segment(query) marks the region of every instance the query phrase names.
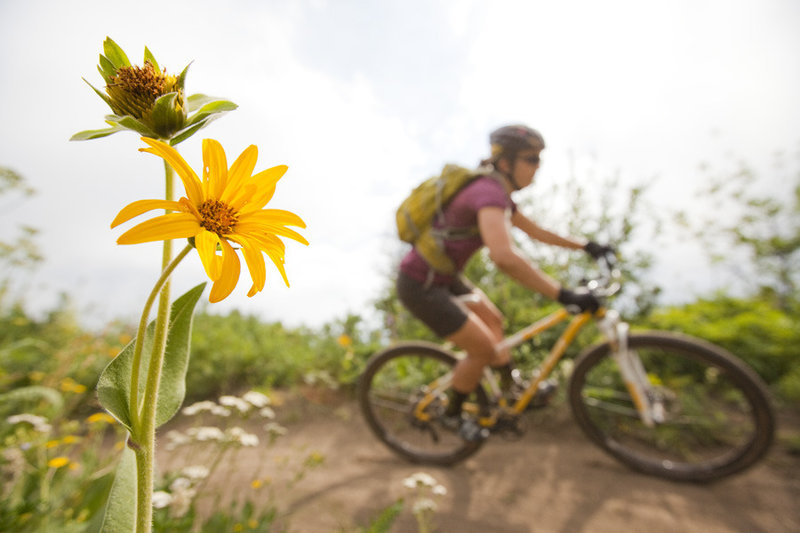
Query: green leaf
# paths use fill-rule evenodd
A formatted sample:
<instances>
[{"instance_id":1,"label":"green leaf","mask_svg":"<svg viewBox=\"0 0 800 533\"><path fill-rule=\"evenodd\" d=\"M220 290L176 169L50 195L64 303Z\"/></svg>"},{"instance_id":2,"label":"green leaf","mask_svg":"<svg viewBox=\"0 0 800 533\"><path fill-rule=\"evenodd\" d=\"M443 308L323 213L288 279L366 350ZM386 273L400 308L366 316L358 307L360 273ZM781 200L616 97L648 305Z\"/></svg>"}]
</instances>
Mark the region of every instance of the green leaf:
<instances>
[{"instance_id":1,"label":"green leaf","mask_svg":"<svg viewBox=\"0 0 800 533\"><path fill-rule=\"evenodd\" d=\"M144 53L144 62L150 61L156 71L160 72L161 69L160 69L159 65L154 56L149 49L145 46Z\"/></svg>"},{"instance_id":2,"label":"green leaf","mask_svg":"<svg viewBox=\"0 0 800 533\"><path fill-rule=\"evenodd\" d=\"M100 55L99 58L98 70L103 78L107 85L111 82L112 78L117 75L117 68L113 65L109 59L102 55Z\"/></svg>"},{"instance_id":3,"label":"green leaf","mask_svg":"<svg viewBox=\"0 0 800 533\"><path fill-rule=\"evenodd\" d=\"M199 130L206 126L206 121L194 125L181 131L176 135L169 140L169 145L174 146L182 142L190 137Z\"/></svg>"},{"instance_id":4,"label":"green leaf","mask_svg":"<svg viewBox=\"0 0 800 533\"><path fill-rule=\"evenodd\" d=\"M107 58L115 68L127 67L132 66L125 52L109 37L106 38L103 44L104 53Z\"/></svg>"},{"instance_id":5,"label":"green leaf","mask_svg":"<svg viewBox=\"0 0 800 533\"><path fill-rule=\"evenodd\" d=\"M122 457L117 467L114 481L112 485L103 519L103 523L100 529L100 533L133 533L136 527L136 509L137 491L136 458L135 454L127 445L123 452Z\"/></svg>"},{"instance_id":6,"label":"green leaf","mask_svg":"<svg viewBox=\"0 0 800 533\"><path fill-rule=\"evenodd\" d=\"M151 117L157 131L162 137L168 137L182 128L185 121L184 111L176 106L176 102L178 95L177 91L160 96L154 104Z\"/></svg>"},{"instance_id":7,"label":"green leaf","mask_svg":"<svg viewBox=\"0 0 800 533\"><path fill-rule=\"evenodd\" d=\"M5 408L11 408L12 411L23 412L26 408L41 402L47 402L52 408L52 412L59 413L63 407L64 403L63 397L60 392L49 387L39 386L34 385L13 389L6 393L0 395L0 404Z\"/></svg>"},{"instance_id":8,"label":"green leaf","mask_svg":"<svg viewBox=\"0 0 800 533\"><path fill-rule=\"evenodd\" d=\"M232 102L203 95L192 95L187 100L187 107L192 107L197 108L199 103L199 109L184 125L185 129L170 139L170 144L174 146L190 137L195 133L226 112L237 109L239 107Z\"/></svg>"},{"instance_id":9,"label":"green leaf","mask_svg":"<svg viewBox=\"0 0 800 533\"><path fill-rule=\"evenodd\" d=\"M82 78L96 93L97 94L111 107L111 101L109 97L104 93L95 87L84 78Z\"/></svg>"},{"instance_id":10,"label":"green leaf","mask_svg":"<svg viewBox=\"0 0 800 533\"><path fill-rule=\"evenodd\" d=\"M187 76L188 69L191 64L191 61L183 70L179 76L178 77L177 82L177 86L182 90L184 89L186 74Z\"/></svg>"},{"instance_id":11,"label":"green leaf","mask_svg":"<svg viewBox=\"0 0 800 533\"><path fill-rule=\"evenodd\" d=\"M154 131L146 125L137 119L129 115L107 115L106 120L109 124L121 126L123 128L135 131L146 137L159 138L160 136Z\"/></svg>"},{"instance_id":12,"label":"green leaf","mask_svg":"<svg viewBox=\"0 0 800 533\"><path fill-rule=\"evenodd\" d=\"M206 104L218 101L225 101L220 98L198 93L188 96L187 101L187 111L190 113L194 112L198 110Z\"/></svg>"},{"instance_id":13,"label":"green leaf","mask_svg":"<svg viewBox=\"0 0 800 533\"><path fill-rule=\"evenodd\" d=\"M190 290L174 302L171 312L170 327L168 333L166 351L160 384L156 416L156 428L173 417L180 407L184 399L186 390L185 379L189 361L192 320L195 307L207 284L203 283Z\"/></svg>"},{"instance_id":14,"label":"green leaf","mask_svg":"<svg viewBox=\"0 0 800 533\"><path fill-rule=\"evenodd\" d=\"M126 128L115 126L110 128L99 130L87 130L79 132L73 135L70 139L70 141L75 141L88 140L100 138L111 135L118 132Z\"/></svg>"},{"instance_id":15,"label":"green leaf","mask_svg":"<svg viewBox=\"0 0 800 533\"><path fill-rule=\"evenodd\" d=\"M195 124L190 127L183 130L178 134L174 136L170 139L170 145L174 146L182 142L190 137L195 133L201 129L205 127L221 115L213 115L206 118L199 123Z\"/></svg>"},{"instance_id":16,"label":"green leaf","mask_svg":"<svg viewBox=\"0 0 800 533\"><path fill-rule=\"evenodd\" d=\"M195 287L177 299L172 305L169 326L167 334L167 344L159 387L156 411L156 426L161 425L172 417L179 408L185 395L185 377L188 366L191 327L194 308L205 287L205 282ZM98 381L97 391L101 405L131 432L132 422L130 402L130 392L135 340L132 340L122 351L102 372ZM146 382L146 375L152 350L155 321L150 322L143 338L139 387L139 399L144 393Z\"/></svg>"}]
</instances>

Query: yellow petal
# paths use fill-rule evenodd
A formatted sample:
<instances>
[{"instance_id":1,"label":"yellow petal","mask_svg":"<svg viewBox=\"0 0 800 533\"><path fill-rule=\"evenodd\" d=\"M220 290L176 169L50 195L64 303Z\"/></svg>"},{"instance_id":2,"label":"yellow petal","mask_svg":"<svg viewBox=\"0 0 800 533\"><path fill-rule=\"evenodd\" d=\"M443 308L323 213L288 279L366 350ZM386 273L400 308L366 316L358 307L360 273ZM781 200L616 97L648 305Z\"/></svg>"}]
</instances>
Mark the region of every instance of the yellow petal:
<instances>
[{"instance_id":1,"label":"yellow petal","mask_svg":"<svg viewBox=\"0 0 800 533\"><path fill-rule=\"evenodd\" d=\"M253 184L247 183L242 186L233 200L228 205L241 214L241 208L249 203L251 200L258 192L257 187Z\"/></svg>"},{"instance_id":2,"label":"yellow petal","mask_svg":"<svg viewBox=\"0 0 800 533\"><path fill-rule=\"evenodd\" d=\"M228 181L227 159L223 148L220 143L213 139L204 139L202 144L204 167L204 177L208 171L208 190L210 197L216 198L220 197Z\"/></svg>"},{"instance_id":3,"label":"yellow petal","mask_svg":"<svg viewBox=\"0 0 800 533\"><path fill-rule=\"evenodd\" d=\"M260 248L265 251L268 250L272 250L281 255L285 255L285 244L277 237L273 235L262 233L247 234L248 239L257 243Z\"/></svg>"},{"instance_id":4,"label":"yellow petal","mask_svg":"<svg viewBox=\"0 0 800 533\"><path fill-rule=\"evenodd\" d=\"M293 239L305 245L309 245L309 242L300 234L295 231L282 226L256 222L238 222L236 228L236 233L249 235L256 234L265 233L277 235Z\"/></svg>"},{"instance_id":5,"label":"yellow petal","mask_svg":"<svg viewBox=\"0 0 800 533\"><path fill-rule=\"evenodd\" d=\"M261 222L276 225L288 225L305 228L306 224L299 216L289 211L276 209L263 209L253 213L241 214L239 222Z\"/></svg>"},{"instance_id":6,"label":"yellow petal","mask_svg":"<svg viewBox=\"0 0 800 533\"><path fill-rule=\"evenodd\" d=\"M231 238L242 246L242 250L251 278L253 282L253 286L248 294L250 296L264 289L266 278L266 271L265 262L261 251L255 243L251 243L248 239L241 237L233 237Z\"/></svg>"},{"instance_id":7,"label":"yellow petal","mask_svg":"<svg viewBox=\"0 0 800 533\"><path fill-rule=\"evenodd\" d=\"M221 265L216 252L218 244L220 240L217 235L209 231L203 230L195 237L195 245L207 275L213 281L219 280L221 272Z\"/></svg>"},{"instance_id":8,"label":"yellow petal","mask_svg":"<svg viewBox=\"0 0 800 533\"><path fill-rule=\"evenodd\" d=\"M266 250L267 255L269 256L273 263L280 272L287 287L291 287L290 286L284 267L284 258L282 254L279 255L269 250Z\"/></svg>"},{"instance_id":9,"label":"yellow petal","mask_svg":"<svg viewBox=\"0 0 800 533\"><path fill-rule=\"evenodd\" d=\"M143 152L151 153L163 158L178 174L182 181L188 197L193 204L198 205L202 203L204 199L202 192L201 182L194 171L174 148L160 141L149 138L143 137L140 139L151 147L138 149Z\"/></svg>"},{"instance_id":10,"label":"yellow petal","mask_svg":"<svg viewBox=\"0 0 800 533\"><path fill-rule=\"evenodd\" d=\"M127 221L148 211L161 208L174 211L184 211L183 206L178 202L163 200L139 200L132 203L122 209L111 223L111 229Z\"/></svg>"},{"instance_id":11,"label":"yellow petal","mask_svg":"<svg viewBox=\"0 0 800 533\"><path fill-rule=\"evenodd\" d=\"M237 284L240 272L240 262L235 251L225 239L220 240L223 252L221 274L219 279L215 281L210 292L209 300L212 304L221 301L229 295Z\"/></svg>"},{"instance_id":12,"label":"yellow petal","mask_svg":"<svg viewBox=\"0 0 800 533\"><path fill-rule=\"evenodd\" d=\"M267 204L274 194L277 181L285 174L288 169L287 165L280 165L263 171L253 176L249 182L255 185L258 192L249 199L247 210L255 210L263 208ZM236 203L236 198L233 202Z\"/></svg>"},{"instance_id":13,"label":"yellow petal","mask_svg":"<svg viewBox=\"0 0 800 533\"><path fill-rule=\"evenodd\" d=\"M118 238L117 244L134 244L179 238L186 238L194 236L202 230L196 219L191 215L184 213L171 213L154 218L141 223L126 232Z\"/></svg>"},{"instance_id":14,"label":"yellow petal","mask_svg":"<svg viewBox=\"0 0 800 533\"><path fill-rule=\"evenodd\" d=\"M251 176L257 160L258 151L256 145L251 145L245 149L231 166L229 173L229 179L222 194L218 198L225 203L230 203L237 194L243 185Z\"/></svg>"}]
</instances>

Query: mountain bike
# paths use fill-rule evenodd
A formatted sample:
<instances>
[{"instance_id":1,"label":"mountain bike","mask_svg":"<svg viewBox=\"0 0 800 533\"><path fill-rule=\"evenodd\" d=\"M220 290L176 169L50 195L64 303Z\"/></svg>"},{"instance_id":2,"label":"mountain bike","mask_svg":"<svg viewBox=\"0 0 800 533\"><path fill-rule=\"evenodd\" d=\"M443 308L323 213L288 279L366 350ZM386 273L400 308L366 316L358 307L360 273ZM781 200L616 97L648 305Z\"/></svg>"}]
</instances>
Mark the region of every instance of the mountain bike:
<instances>
[{"instance_id":1,"label":"mountain bike","mask_svg":"<svg viewBox=\"0 0 800 533\"><path fill-rule=\"evenodd\" d=\"M516 438L525 434L525 409L541 402L540 391L582 328L595 319L606 340L583 351L575 360L566 387L566 396L575 420L591 441L620 462L640 472L677 481L711 481L745 470L763 457L771 445L775 429L774 416L765 384L746 364L719 346L685 335L660 331L635 333L606 302L620 289L620 274L610 257L597 277L584 285L604 304L594 313L562 308L505 338L497 347L511 349L564 322L569 323L519 395L510 399L500 390L498 376L487 367L481 382L464 406L464 412L490 433ZM358 400L365 419L373 433L393 451L411 462L438 465L453 465L476 453L487 440L467 441L438 422L446 410L454 365L465 355L426 341L400 343L372 356L358 382Z\"/></svg>"}]
</instances>

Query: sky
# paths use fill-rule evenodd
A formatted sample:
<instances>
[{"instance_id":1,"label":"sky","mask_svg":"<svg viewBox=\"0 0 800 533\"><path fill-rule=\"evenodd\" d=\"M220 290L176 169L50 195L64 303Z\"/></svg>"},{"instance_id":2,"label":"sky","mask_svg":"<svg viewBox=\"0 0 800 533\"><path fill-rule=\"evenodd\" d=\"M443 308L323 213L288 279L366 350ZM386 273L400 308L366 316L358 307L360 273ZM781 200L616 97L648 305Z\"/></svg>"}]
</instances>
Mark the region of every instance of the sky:
<instances>
[{"instance_id":1,"label":"sky","mask_svg":"<svg viewBox=\"0 0 800 533\"><path fill-rule=\"evenodd\" d=\"M240 106L178 147L195 168L201 164L200 143L206 136L221 141L231 161L251 143L259 147L258 171L283 163L289 167L270 206L292 211L305 218L308 247L287 240L286 267L292 288L285 288L277 271L268 268L267 288L251 299L246 296L250 283L244 269L237 290L225 301L206 308L221 313L234 309L291 325L316 326L352 313L367 313L390 277L392 259L399 253L393 225L394 209L417 182L438 172L446 161L472 166L488 154L488 132L507 123L525 123L542 131L548 145L535 186L547 188L569 173L571 163L618 174L629 180L657 178L653 206L675 208L691 204L700 163L724 166L733 158L765 167L777 151L797 151L800 144L800 4L794 0L550 1L405 0L189 1L0 0L0 165L20 173L38 193L30 198L0 201L0 241L12 239L21 223L39 228L37 243L46 259L33 275L18 282L30 307L49 310L65 292L88 323L136 317L159 272L160 244L116 246L121 230L108 228L117 211L133 200L163 196L162 160L136 151L143 143L129 131L95 141L68 142L74 132L103 127L107 106L81 78L102 88L96 65L106 35L114 39L138 65L146 45L170 74L190 64L185 90L231 99ZM656 271L677 290L707 286L717 277L692 250L662 252ZM194 253L173 276L176 294L206 279Z\"/></svg>"}]
</instances>

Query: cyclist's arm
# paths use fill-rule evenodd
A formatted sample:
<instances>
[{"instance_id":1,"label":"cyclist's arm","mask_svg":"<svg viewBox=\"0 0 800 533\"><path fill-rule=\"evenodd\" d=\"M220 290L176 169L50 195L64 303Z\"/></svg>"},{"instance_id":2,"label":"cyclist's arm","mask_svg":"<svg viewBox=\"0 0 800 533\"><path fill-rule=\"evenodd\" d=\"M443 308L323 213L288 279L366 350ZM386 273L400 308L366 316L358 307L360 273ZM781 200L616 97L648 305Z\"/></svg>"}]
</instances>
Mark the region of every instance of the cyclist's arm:
<instances>
[{"instance_id":1,"label":"cyclist's arm","mask_svg":"<svg viewBox=\"0 0 800 533\"><path fill-rule=\"evenodd\" d=\"M582 241L569 237L563 237L543 228L527 217L518 210L512 214L511 223L525 233L532 239L548 244L576 250L581 249L586 245L586 241Z\"/></svg>"},{"instance_id":2,"label":"cyclist's arm","mask_svg":"<svg viewBox=\"0 0 800 533\"><path fill-rule=\"evenodd\" d=\"M521 255L513 244L510 234L510 225L504 209L492 206L481 208L478 212L478 227L484 243L488 249L491 260L504 272L515 279L528 289L538 292L554 300L558 297L560 286L557 282L535 267Z\"/></svg>"}]
</instances>

